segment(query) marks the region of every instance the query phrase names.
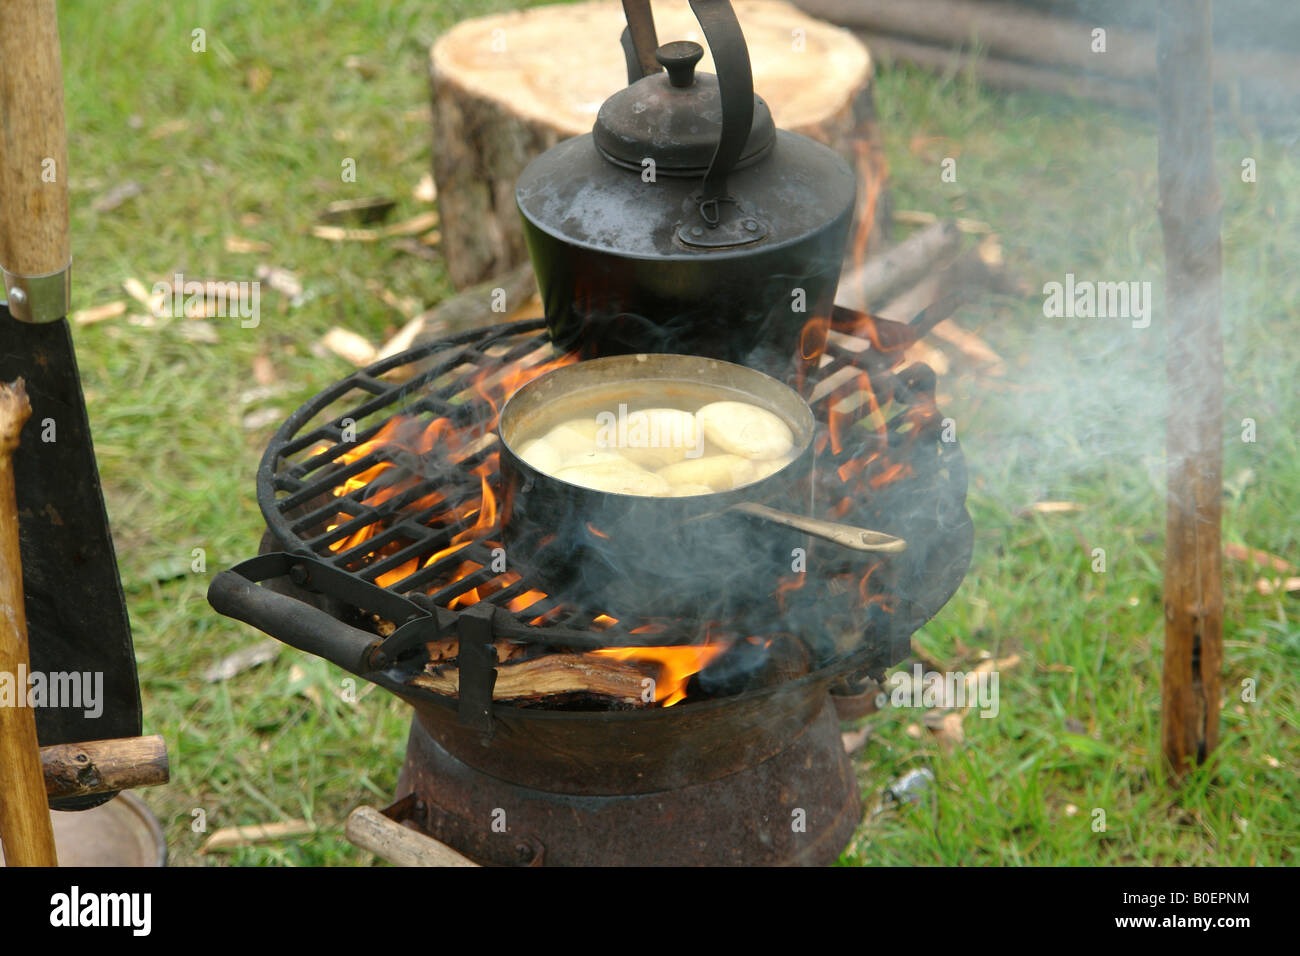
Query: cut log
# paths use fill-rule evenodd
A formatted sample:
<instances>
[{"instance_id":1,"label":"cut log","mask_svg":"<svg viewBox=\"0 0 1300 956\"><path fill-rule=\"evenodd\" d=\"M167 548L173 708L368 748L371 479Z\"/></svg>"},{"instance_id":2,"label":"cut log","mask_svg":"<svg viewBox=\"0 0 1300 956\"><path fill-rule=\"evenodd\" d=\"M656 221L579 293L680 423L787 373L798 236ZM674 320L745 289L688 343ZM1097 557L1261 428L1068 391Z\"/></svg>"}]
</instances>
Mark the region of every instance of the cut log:
<instances>
[{"instance_id":1,"label":"cut log","mask_svg":"<svg viewBox=\"0 0 1300 956\"><path fill-rule=\"evenodd\" d=\"M451 280L458 289L473 285L523 263L527 257L514 191L517 178L529 161L562 139L590 132L601 103L626 84L626 65L619 39L626 22L618 0L592 2L549 6L464 21L437 39L430 52L434 172L442 216L443 250ZM870 235L884 216L881 187L884 177L872 92L873 66L867 48L847 32L818 21L777 0L736 0L734 5L750 50L756 92L769 104L777 126L813 137L839 151L859 172L859 237ZM659 40L687 39L704 42L689 6L660 4L654 10ZM699 69L713 72L712 59L707 54Z\"/></svg>"},{"instance_id":2,"label":"cut log","mask_svg":"<svg viewBox=\"0 0 1300 956\"><path fill-rule=\"evenodd\" d=\"M631 663L589 654L554 653L520 663L498 667L493 696L495 700L523 701L578 694L589 695L628 705L648 705L642 699L643 681L654 674ZM446 696L456 696L459 688L458 670L453 667L431 667L428 672L414 676L412 684Z\"/></svg>"}]
</instances>

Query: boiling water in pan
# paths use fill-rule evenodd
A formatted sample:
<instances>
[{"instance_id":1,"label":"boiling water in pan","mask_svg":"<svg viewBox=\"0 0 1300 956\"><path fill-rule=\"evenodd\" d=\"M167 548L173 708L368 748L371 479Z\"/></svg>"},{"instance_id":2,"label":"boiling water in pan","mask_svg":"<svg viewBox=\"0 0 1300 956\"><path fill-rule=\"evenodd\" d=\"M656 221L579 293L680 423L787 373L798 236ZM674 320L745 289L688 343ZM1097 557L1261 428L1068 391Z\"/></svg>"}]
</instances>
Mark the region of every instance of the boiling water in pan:
<instances>
[{"instance_id":1,"label":"boiling water in pan","mask_svg":"<svg viewBox=\"0 0 1300 956\"><path fill-rule=\"evenodd\" d=\"M663 497L703 495L742 487L765 478L789 464L795 453L795 438L790 423L771 409L755 404L751 395L697 383L647 381L629 385L615 392L605 388L584 390L545 407L509 442L522 460L542 472L577 485L611 493Z\"/></svg>"}]
</instances>

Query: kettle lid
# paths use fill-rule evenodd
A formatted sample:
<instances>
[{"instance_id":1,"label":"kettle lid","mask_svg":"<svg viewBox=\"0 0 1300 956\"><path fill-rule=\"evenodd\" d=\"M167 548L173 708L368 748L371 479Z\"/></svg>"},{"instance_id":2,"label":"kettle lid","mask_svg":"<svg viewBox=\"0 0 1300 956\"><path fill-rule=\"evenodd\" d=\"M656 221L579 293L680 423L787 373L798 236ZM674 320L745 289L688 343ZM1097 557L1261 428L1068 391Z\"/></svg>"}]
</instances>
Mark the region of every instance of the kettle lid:
<instances>
[{"instance_id":1,"label":"kettle lid","mask_svg":"<svg viewBox=\"0 0 1300 956\"><path fill-rule=\"evenodd\" d=\"M717 76L695 70L705 51L698 43L676 40L659 47L654 56L667 72L654 72L612 95L600 108L593 130L593 141L604 158L613 164L641 172L652 162L655 173L669 176L702 177L709 169L723 132L722 97ZM753 96L753 121L746 141L733 168L741 168L760 160L770 152L775 141L775 126L769 108L760 96Z\"/></svg>"}]
</instances>

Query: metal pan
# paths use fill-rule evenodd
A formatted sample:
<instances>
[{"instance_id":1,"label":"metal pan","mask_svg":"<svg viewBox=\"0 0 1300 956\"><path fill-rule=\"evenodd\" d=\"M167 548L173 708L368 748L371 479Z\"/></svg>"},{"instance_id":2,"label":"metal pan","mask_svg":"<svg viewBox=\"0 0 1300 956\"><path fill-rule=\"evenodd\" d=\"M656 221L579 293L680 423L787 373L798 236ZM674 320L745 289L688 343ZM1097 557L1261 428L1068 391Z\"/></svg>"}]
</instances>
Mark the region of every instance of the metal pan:
<instances>
[{"instance_id":1,"label":"metal pan","mask_svg":"<svg viewBox=\"0 0 1300 956\"><path fill-rule=\"evenodd\" d=\"M906 545L900 538L811 518L811 475L814 464L814 418L808 405L793 389L754 369L704 357L664 354L610 356L556 369L523 386L508 400L501 413L502 532L507 561L536 586L577 606L621 617L683 616L720 618L771 595L781 577L795 573L808 550L808 533L854 551L899 551ZM767 408L790 425L794 436L793 458L783 468L753 483L732 490L675 498L653 497L599 491L573 484L526 463L518 453L525 440L565 417L563 407L573 408L575 392L588 402L635 406L639 401L670 405L674 394L697 400L701 391Z\"/></svg>"}]
</instances>

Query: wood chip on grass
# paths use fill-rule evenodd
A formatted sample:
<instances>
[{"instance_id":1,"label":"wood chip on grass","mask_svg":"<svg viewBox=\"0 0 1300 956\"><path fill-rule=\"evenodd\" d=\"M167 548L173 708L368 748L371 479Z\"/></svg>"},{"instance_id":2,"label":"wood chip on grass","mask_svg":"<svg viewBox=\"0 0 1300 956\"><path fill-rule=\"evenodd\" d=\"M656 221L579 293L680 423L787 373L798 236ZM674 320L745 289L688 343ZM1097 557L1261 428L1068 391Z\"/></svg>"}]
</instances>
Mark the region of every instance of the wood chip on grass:
<instances>
[{"instance_id":1,"label":"wood chip on grass","mask_svg":"<svg viewBox=\"0 0 1300 956\"><path fill-rule=\"evenodd\" d=\"M214 683L227 680L272 660L278 656L283 645L276 640L265 640L238 650L222 658L214 664L205 669L202 676L206 683Z\"/></svg>"},{"instance_id":2,"label":"wood chip on grass","mask_svg":"<svg viewBox=\"0 0 1300 956\"><path fill-rule=\"evenodd\" d=\"M1270 570L1285 573L1294 573L1297 569L1295 565L1283 558L1270 552L1230 543L1223 546L1224 556L1230 560L1254 564Z\"/></svg>"},{"instance_id":3,"label":"wood chip on grass","mask_svg":"<svg viewBox=\"0 0 1300 956\"><path fill-rule=\"evenodd\" d=\"M420 202L429 203L435 202L437 198L437 191L435 182L431 173L425 172L412 192L413 198Z\"/></svg>"},{"instance_id":4,"label":"wood chip on grass","mask_svg":"<svg viewBox=\"0 0 1300 956\"><path fill-rule=\"evenodd\" d=\"M146 311L152 316L162 315L165 296L161 294L155 295L139 280L133 277L129 277L123 281L122 287L129 296L145 307Z\"/></svg>"},{"instance_id":5,"label":"wood chip on grass","mask_svg":"<svg viewBox=\"0 0 1300 956\"><path fill-rule=\"evenodd\" d=\"M118 317L126 313L128 304L123 300L115 301L76 311L70 317L74 325L82 326L88 325Z\"/></svg>"},{"instance_id":6,"label":"wood chip on grass","mask_svg":"<svg viewBox=\"0 0 1300 956\"><path fill-rule=\"evenodd\" d=\"M354 332L335 326L321 338L321 344L330 352L342 358L358 368L368 366L375 361L377 351L374 345L362 336Z\"/></svg>"},{"instance_id":7,"label":"wood chip on grass","mask_svg":"<svg viewBox=\"0 0 1300 956\"><path fill-rule=\"evenodd\" d=\"M1285 579L1279 578L1270 579L1260 578L1255 583L1255 588L1258 593L1264 596L1270 596L1281 593L1300 593L1300 577L1289 577Z\"/></svg>"},{"instance_id":8,"label":"wood chip on grass","mask_svg":"<svg viewBox=\"0 0 1300 956\"><path fill-rule=\"evenodd\" d=\"M380 196L372 196L353 199L337 200L326 205L318 214L318 219L327 223L354 223L363 225L381 222L388 217L396 206L396 201L388 197Z\"/></svg>"},{"instance_id":9,"label":"wood chip on grass","mask_svg":"<svg viewBox=\"0 0 1300 956\"><path fill-rule=\"evenodd\" d=\"M230 827L224 827L214 831L198 850L199 855L215 852L222 852L247 846L314 834L317 830L314 825L304 820L292 820L273 823Z\"/></svg>"},{"instance_id":10,"label":"wood chip on grass","mask_svg":"<svg viewBox=\"0 0 1300 956\"><path fill-rule=\"evenodd\" d=\"M391 338L381 347L375 355L374 360L378 361L396 355L409 349L414 345L418 336L424 331L426 323L426 314L417 315L408 322Z\"/></svg>"},{"instance_id":11,"label":"wood chip on grass","mask_svg":"<svg viewBox=\"0 0 1300 956\"><path fill-rule=\"evenodd\" d=\"M261 263L255 270L255 274L258 280L265 283L272 289L289 299L291 305L296 306L303 302L304 290L302 283L295 273L285 268Z\"/></svg>"},{"instance_id":12,"label":"wood chip on grass","mask_svg":"<svg viewBox=\"0 0 1300 956\"><path fill-rule=\"evenodd\" d=\"M369 228L352 228L333 225L316 224L311 227L310 232L314 237L335 242L376 242L382 239L426 234L425 239L436 233L429 233L439 224L439 213L435 210L430 210L404 221L392 224L381 229ZM432 240L427 244L436 244L437 240Z\"/></svg>"},{"instance_id":13,"label":"wood chip on grass","mask_svg":"<svg viewBox=\"0 0 1300 956\"><path fill-rule=\"evenodd\" d=\"M271 245L264 241L252 239L236 235L227 235L224 241L224 247L226 251L239 254L265 254L272 251Z\"/></svg>"},{"instance_id":14,"label":"wood chip on grass","mask_svg":"<svg viewBox=\"0 0 1300 956\"><path fill-rule=\"evenodd\" d=\"M1080 503L1069 501L1049 500L1051 501L1040 501L1018 509L1015 514L1020 517L1027 517L1033 514L1064 514L1081 512L1085 510L1084 506Z\"/></svg>"}]
</instances>

